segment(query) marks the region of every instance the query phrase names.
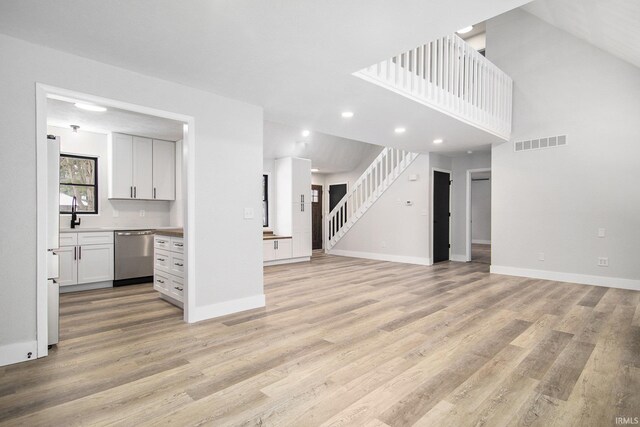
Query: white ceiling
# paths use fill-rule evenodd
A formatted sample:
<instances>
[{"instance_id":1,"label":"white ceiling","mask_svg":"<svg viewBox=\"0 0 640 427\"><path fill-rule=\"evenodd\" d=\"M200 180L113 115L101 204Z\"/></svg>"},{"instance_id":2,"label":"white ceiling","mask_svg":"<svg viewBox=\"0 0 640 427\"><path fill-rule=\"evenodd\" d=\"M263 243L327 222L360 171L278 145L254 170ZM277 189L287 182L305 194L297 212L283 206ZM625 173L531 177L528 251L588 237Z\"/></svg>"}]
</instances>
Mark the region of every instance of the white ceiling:
<instances>
[{"instance_id":1,"label":"white ceiling","mask_svg":"<svg viewBox=\"0 0 640 427\"><path fill-rule=\"evenodd\" d=\"M302 136L302 129L265 120L264 127L264 158L298 157L311 159L313 168L319 169L319 173L335 173L353 171L364 158L376 151L380 151L382 147L362 142L325 134L318 132L313 132L307 137Z\"/></svg>"},{"instance_id":2,"label":"white ceiling","mask_svg":"<svg viewBox=\"0 0 640 427\"><path fill-rule=\"evenodd\" d=\"M640 0L537 0L523 7L526 11L553 25L606 51L640 68Z\"/></svg>"},{"instance_id":3,"label":"white ceiling","mask_svg":"<svg viewBox=\"0 0 640 427\"><path fill-rule=\"evenodd\" d=\"M442 115L432 113L430 109L352 76L353 72L473 23L477 23L524 4L528 0L457 0L406 0L399 2L380 0L278 0L266 1L244 0L191 0L187 3L169 0L138 0L133 2L93 0L5 0L0 3L0 32L82 56L263 106L267 120L356 140L423 151L431 150L430 141L439 136L447 141L438 150L457 150L495 142L496 138ZM407 132L399 139L392 133L395 126L407 127ZM347 122L339 114L346 109L354 111L356 116Z\"/></svg>"},{"instance_id":4,"label":"white ceiling","mask_svg":"<svg viewBox=\"0 0 640 427\"><path fill-rule=\"evenodd\" d=\"M47 121L49 125L67 128L71 125L78 125L83 130L102 133L115 132L166 140L176 141L182 139L183 133L183 123L172 120L114 108L110 108L104 112L92 112L76 108L74 103L53 99L47 99Z\"/></svg>"}]
</instances>

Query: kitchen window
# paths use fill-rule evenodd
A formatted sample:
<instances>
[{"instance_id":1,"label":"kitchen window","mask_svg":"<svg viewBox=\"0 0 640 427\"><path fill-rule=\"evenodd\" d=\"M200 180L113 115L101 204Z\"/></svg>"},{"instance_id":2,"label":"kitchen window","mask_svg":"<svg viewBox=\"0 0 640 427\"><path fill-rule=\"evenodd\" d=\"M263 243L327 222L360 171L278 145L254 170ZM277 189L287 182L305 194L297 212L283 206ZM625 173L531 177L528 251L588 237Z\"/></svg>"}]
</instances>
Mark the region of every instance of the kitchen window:
<instances>
[{"instance_id":1,"label":"kitchen window","mask_svg":"<svg viewBox=\"0 0 640 427\"><path fill-rule=\"evenodd\" d=\"M97 176L98 160L96 157L79 156L75 155L61 154L60 157L59 177L60 187L60 214L70 214L72 211L72 205L73 197L76 196L77 206L77 212L83 214L98 214L98 180Z\"/></svg>"},{"instance_id":2,"label":"kitchen window","mask_svg":"<svg viewBox=\"0 0 640 427\"><path fill-rule=\"evenodd\" d=\"M263 174L263 183L262 187L263 191L263 204L262 202L263 208L263 227L267 227L269 226L269 222L268 203L269 203L268 196L268 176L267 174Z\"/></svg>"}]
</instances>

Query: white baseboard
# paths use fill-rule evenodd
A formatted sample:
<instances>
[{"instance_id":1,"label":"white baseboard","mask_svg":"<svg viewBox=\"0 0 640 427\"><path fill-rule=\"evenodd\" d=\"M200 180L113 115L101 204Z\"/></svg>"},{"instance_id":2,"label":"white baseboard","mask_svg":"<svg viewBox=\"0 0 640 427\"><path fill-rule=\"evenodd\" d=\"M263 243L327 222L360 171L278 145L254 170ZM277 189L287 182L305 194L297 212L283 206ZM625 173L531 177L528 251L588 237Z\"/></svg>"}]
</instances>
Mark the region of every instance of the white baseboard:
<instances>
[{"instance_id":1,"label":"white baseboard","mask_svg":"<svg viewBox=\"0 0 640 427\"><path fill-rule=\"evenodd\" d=\"M431 259L426 257L416 257L375 253L335 249L331 249L327 254L349 257L360 258L384 261L413 264L422 265L432 265Z\"/></svg>"},{"instance_id":2,"label":"white baseboard","mask_svg":"<svg viewBox=\"0 0 640 427\"><path fill-rule=\"evenodd\" d=\"M266 303L264 294L247 297L199 307L197 306L189 312L189 317L188 322L191 323L223 316L230 314L262 307L264 307Z\"/></svg>"},{"instance_id":3,"label":"white baseboard","mask_svg":"<svg viewBox=\"0 0 640 427\"><path fill-rule=\"evenodd\" d=\"M450 257L450 261L459 262L466 262L468 261L466 255L451 254Z\"/></svg>"},{"instance_id":4,"label":"white baseboard","mask_svg":"<svg viewBox=\"0 0 640 427\"><path fill-rule=\"evenodd\" d=\"M473 242L471 243L476 244L482 244L489 245L491 244L491 240L485 240L475 239L471 241Z\"/></svg>"},{"instance_id":5,"label":"white baseboard","mask_svg":"<svg viewBox=\"0 0 640 427\"><path fill-rule=\"evenodd\" d=\"M302 257L298 258L294 258L277 260L268 261L264 261L262 266L270 266L277 265L294 263L303 262L308 262L310 261L310 257Z\"/></svg>"},{"instance_id":6,"label":"white baseboard","mask_svg":"<svg viewBox=\"0 0 640 427\"><path fill-rule=\"evenodd\" d=\"M75 285L64 286L60 286L60 293L67 293L71 292L91 290L107 288L113 288L113 281L106 281L104 282L99 282L83 284Z\"/></svg>"},{"instance_id":7,"label":"white baseboard","mask_svg":"<svg viewBox=\"0 0 640 427\"><path fill-rule=\"evenodd\" d=\"M29 360L35 360L37 357L37 340L32 341L14 343L0 346L0 366L4 366ZM32 355L29 357L29 352Z\"/></svg>"},{"instance_id":8,"label":"white baseboard","mask_svg":"<svg viewBox=\"0 0 640 427\"><path fill-rule=\"evenodd\" d=\"M490 269L490 273L532 278L582 284L633 290L640 290L640 280L610 277L570 273L512 267L491 265Z\"/></svg>"}]
</instances>

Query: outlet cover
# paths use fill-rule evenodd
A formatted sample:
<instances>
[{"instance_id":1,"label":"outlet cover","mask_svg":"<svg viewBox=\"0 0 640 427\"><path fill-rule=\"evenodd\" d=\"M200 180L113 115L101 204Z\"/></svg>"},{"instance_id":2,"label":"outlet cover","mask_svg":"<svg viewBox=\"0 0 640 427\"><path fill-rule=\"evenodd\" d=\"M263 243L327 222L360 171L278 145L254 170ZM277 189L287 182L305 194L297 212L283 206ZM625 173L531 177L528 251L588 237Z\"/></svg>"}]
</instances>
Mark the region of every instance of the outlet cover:
<instances>
[{"instance_id":1,"label":"outlet cover","mask_svg":"<svg viewBox=\"0 0 640 427\"><path fill-rule=\"evenodd\" d=\"M609 262L608 257L599 257L598 259L598 263L597 265L601 267L607 267L609 266Z\"/></svg>"},{"instance_id":2,"label":"outlet cover","mask_svg":"<svg viewBox=\"0 0 640 427\"><path fill-rule=\"evenodd\" d=\"M145 217L146 212L144 211L146 210L140 210L139 212L139 216L141 217Z\"/></svg>"},{"instance_id":3,"label":"outlet cover","mask_svg":"<svg viewBox=\"0 0 640 427\"><path fill-rule=\"evenodd\" d=\"M542 252L541 251L538 255L538 260L540 261L544 261L545 259L545 254Z\"/></svg>"},{"instance_id":4,"label":"outlet cover","mask_svg":"<svg viewBox=\"0 0 640 427\"><path fill-rule=\"evenodd\" d=\"M244 208L244 219L253 219L254 217L254 212L253 208Z\"/></svg>"},{"instance_id":5,"label":"outlet cover","mask_svg":"<svg viewBox=\"0 0 640 427\"><path fill-rule=\"evenodd\" d=\"M600 238L604 238L606 234L606 232L605 228L599 228L598 231L598 237Z\"/></svg>"}]
</instances>

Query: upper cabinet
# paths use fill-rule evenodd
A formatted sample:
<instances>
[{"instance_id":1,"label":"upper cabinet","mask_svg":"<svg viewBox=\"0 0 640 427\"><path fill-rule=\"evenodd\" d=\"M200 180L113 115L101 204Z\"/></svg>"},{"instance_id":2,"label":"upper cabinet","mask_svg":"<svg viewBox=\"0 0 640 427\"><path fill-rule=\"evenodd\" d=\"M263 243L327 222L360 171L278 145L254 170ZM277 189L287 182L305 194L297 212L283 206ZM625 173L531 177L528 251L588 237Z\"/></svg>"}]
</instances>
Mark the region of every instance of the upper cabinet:
<instances>
[{"instance_id":1,"label":"upper cabinet","mask_svg":"<svg viewBox=\"0 0 640 427\"><path fill-rule=\"evenodd\" d=\"M170 141L156 140L123 134L113 133L109 143L108 151L109 159L109 179L108 198L113 199L166 200L175 200L175 143Z\"/></svg>"}]
</instances>

